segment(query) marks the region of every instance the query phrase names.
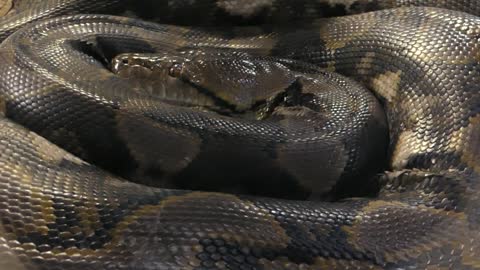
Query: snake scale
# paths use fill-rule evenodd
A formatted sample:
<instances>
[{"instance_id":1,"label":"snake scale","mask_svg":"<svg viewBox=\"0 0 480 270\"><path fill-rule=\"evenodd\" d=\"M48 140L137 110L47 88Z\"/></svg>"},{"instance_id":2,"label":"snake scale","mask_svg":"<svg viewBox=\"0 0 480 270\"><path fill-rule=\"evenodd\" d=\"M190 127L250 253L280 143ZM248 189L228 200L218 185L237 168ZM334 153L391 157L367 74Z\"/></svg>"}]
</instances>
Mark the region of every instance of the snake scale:
<instances>
[{"instance_id":1,"label":"snake scale","mask_svg":"<svg viewBox=\"0 0 480 270\"><path fill-rule=\"evenodd\" d=\"M0 269L476 269L480 268L480 183L480 18L480 5L475 1L338 1L218 1L119 1L53 0L49 1L13 1L13 9L0 19L0 105ZM160 24L103 13L139 17L186 24L190 18L206 28ZM222 192L190 191L216 184ZM207 27L222 22L244 25L240 27ZM305 26L289 25L286 20L304 20ZM334 15L359 14L321 19L315 18L330 13ZM260 21L261 27L244 26Z\"/></svg>"}]
</instances>

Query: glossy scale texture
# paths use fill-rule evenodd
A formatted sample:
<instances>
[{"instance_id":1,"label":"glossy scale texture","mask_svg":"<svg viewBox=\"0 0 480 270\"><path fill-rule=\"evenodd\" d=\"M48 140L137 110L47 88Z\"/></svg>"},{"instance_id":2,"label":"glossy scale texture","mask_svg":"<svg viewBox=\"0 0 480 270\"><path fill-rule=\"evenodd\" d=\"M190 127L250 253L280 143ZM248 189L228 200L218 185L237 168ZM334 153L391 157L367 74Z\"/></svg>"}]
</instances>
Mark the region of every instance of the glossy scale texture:
<instances>
[{"instance_id":1,"label":"glossy scale texture","mask_svg":"<svg viewBox=\"0 0 480 270\"><path fill-rule=\"evenodd\" d=\"M325 19L304 30L292 32L285 28L271 33L250 36L151 24L124 18L95 15L81 15L51 19L23 29L13 35L0 46L0 107L6 116L50 139L73 143L65 146L70 151L89 156L82 143L74 146L69 128L89 114L110 124L112 133L138 131L138 126L126 127L148 117L155 120L156 109L149 100L137 99L133 92L122 96L102 86L113 83L118 76L106 70L98 57L115 48L129 54L128 48L143 49L153 41L148 35L155 32L166 35L165 50L176 50L186 44L191 48L230 48L263 59L274 57L309 62L353 78L363 83L383 100L390 131L389 170L380 177L381 189L377 197L331 202L290 201L221 193L183 191L148 187L124 181L75 157L23 127L3 117L0 124L0 267L35 269L315 269L474 269L479 268L479 175L480 91L479 46L480 19L474 15L434 8L401 8L339 18ZM197 142L190 137L173 145L181 152L182 147L204 142L207 138L199 133ZM169 130L179 135L178 123L170 124L144 133ZM152 146L144 140L137 144L127 144L126 152ZM74 69L83 68L82 80L75 81ZM340 76L324 72L328 81L343 80ZM80 106L59 118L75 102L89 106ZM118 37L134 41L125 46L118 42ZM79 34L80 43L67 38L73 33ZM55 63L55 56L75 60ZM104 80L84 81L90 77L104 76ZM61 54L65 48L73 48L70 54ZM212 115L212 121L220 121L221 117ZM63 108L48 105L53 103L63 104ZM178 118L188 124L192 118ZM38 119L43 114L52 121ZM133 114L117 113L123 109ZM130 35L118 35L128 30Z\"/></svg>"}]
</instances>

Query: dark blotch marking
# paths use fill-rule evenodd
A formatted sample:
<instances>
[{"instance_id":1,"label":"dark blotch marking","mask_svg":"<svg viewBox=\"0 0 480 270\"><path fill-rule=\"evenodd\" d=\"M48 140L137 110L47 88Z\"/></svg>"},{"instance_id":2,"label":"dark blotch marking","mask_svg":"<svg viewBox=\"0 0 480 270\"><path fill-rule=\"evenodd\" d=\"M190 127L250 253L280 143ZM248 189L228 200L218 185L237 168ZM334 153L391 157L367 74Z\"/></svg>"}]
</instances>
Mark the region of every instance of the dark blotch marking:
<instances>
[{"instance_id":1,"label":"dark blotch marking","mask_svg":"<svg viewBox=\"0 0 480 270\"><path fill-rule=\"evenodd\" d=\"M347 10L345 5L341 4L337 4L333 5L333 6L327 3L317 3L315 7L317 11L320 15L322 17L330 17L343 16L347 15Z\"/></svg>"},{"instance_id":2,"label":"dark blotch marking","mask_svg":"<svg viewBox=\"0 0 480 270\"><path fill-rule=\"evenodd\" d=\"M197 254L197 258L201 261L203 266L220 262L224 262L228 269L237 269L244 265L256 269L261 267L257 262L261 259L272 261L282 258L286 258L293 263L298 264L314 265L317 257L372 262L376 264L384 263L376 257L375 254L369 252L365 253L357 250L349 244L346 233L338 227L334 229L326 236L323 234L315 235L315 241L306 232L299 229L298 224L290 223L284 216L277 216L277 220L286 231L292 241L284 248L279 247L273 248L254 246L253 247L241 245L237 243L228 242L221 238L206 238L199 241L203 248L203 252ZM315 228L309 232L315 234Z\"/></svg>"},{"instance_id":3,"label":"dark blotch marking","mask_svg":"<svg viewBox=\"0 0 480 270\"><path fill-rule=\"evenodd\" d=\"M127 177L137 170L137 164L131 155L125 143L117 133L115 114L114 109L98 104L86 97L74 94L66 90L52 88L52 92L39 99L35 97L24 100L12 101L7 103L7 117L18 123L28 127L33 131L48 139L52 142L71 153L89 162L123 177ZM46 109L38 112L37 107ZM74 110L77 113L69 113Z\"/></svg>"},{"instance_id":4,"label":"dark blotch marking","mask_svg":"<svg viewBox=\"0 0 480 270\"><path fill-rule=\"evenodd\" d=\"M352 14L356 14L360 13L373 11L382 9L382 8L379 3L379 1L373 1L366 3L362 3L362 1L357 1L351 5L350 8L349 13Z\"/></svg>"},{"instance_id":5,"label":"dark blotch marking","mask_svg":"<svg viewBox=\"0 0 480 270\"><path fill-rule=\"evenodd\" d=\"M272 159L268 157L274 146L268 143L264 143L262 148L252 149L248 147L254 139L241 136L237 136L229 139L219 135L217 136L203 137L202 148L199 154L188 166L173 177L174 188L210 191L216 191L232 193L295 199L303 199L307 198L310 192L303 188L294 177L274 163ZM218 147L219 144L225 145L225 147ZM263 145L260 141L258 145Z\"/></svg>"}]
</instances>

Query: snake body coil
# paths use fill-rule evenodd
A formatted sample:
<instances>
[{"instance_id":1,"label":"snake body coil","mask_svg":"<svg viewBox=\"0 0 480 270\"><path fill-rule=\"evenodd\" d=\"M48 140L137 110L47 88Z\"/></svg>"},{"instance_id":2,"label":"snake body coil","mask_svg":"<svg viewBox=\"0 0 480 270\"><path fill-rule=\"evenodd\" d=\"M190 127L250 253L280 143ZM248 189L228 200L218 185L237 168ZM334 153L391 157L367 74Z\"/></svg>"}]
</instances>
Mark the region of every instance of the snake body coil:
<instances>
[{"instance_id":1,"label":"snake body coil","mask_svg":"<svg viewBox=\"0 0 480 270\"><path fill-rule=\"evenodd\" d=\"M41 20L10 34L25 22L68 13L122 7L117 1L50 1L6 16L0 27L5 40L0 46L0 110L6 117L0 118L0 268L38 269L324 269L480 269L479 251L480 107L480 19L472 14L432 7L407 7L312 21L307 28L289 30L287 26L265 34L243 29L215 30L155 24L129 18L100 15L74 15ZM265 185L265 196L276 183L258 180L281 179L295 197L320 197L329 192L343 192L349 184L360 188L371 172L371 161L382 163L385 121L375 98L354 81L330 72L335 71L362 83L378 96L385 108L390 138L388 170L378 180L381 187L376 197L327 202L297 201L221 193L155 188L128 182L85 162L63 149L120 175L140 181L166 179L161 185L183 186L185 179L223 179L230 171L253 181L247 185ZM466 9L475 14L480 8L473 0L459 6L457 1L423 1L426 6L441 2L446 8ZM230 117L253 105L263 113L261 122L250 116L234 120ZM222 162L221 152L240 155L222 164L228 167L219 175L209 160ZM225 8L224 1L205 2L202 8ZM363 9L353 1L344 1L347 12ZM258 179L240 170L244 167L260 172ZM391 1L367 1L373 9ZM332 161L327 167L316 160ZM198 168L207 170L195 177ZM422 5L421 0L406 4ZM168 92L178 88L182 94ZM281 191L277 196L293 195Z\"/></svg>"}]
</instances>

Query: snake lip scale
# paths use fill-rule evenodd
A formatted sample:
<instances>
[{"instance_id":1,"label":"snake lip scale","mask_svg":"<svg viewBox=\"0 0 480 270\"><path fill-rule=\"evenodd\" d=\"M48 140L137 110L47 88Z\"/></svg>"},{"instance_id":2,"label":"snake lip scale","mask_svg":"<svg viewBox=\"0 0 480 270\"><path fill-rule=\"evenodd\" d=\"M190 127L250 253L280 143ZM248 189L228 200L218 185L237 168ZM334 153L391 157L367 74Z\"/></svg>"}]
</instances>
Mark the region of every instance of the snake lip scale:
<instances>
[{"instance_id":1,"label":"snake lip scale","mask_svg":"<svg viewBox=\"0 0 480 270\"><path fill-rule=\"evenodd\" d=\"M473 0L419 1L287 1L283 0L251 1L218 0L194 1L51 0L41 1L13 0L0 7L0 139L0 269L416 269L480 269L480 90L480 4Z\"/></svg>"}]
</instances>

